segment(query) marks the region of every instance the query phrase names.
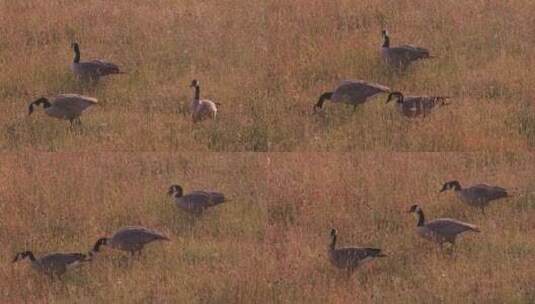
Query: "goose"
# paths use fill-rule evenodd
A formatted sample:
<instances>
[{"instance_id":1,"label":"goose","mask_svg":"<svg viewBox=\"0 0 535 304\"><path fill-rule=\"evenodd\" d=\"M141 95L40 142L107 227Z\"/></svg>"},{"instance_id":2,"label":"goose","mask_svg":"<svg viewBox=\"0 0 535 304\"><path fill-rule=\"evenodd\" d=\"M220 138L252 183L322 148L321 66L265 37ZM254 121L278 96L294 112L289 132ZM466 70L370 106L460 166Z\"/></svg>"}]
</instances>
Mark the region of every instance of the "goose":
<instances>
[{"instance_id":1,"label":"goose","mask_svg":"<svg viewBox=\"0 0 535 304\"><path fill-rule=\"evenodd\" d=\"M353 105L355 110L358 105L364 103L370 98L380 93L391 92L390 88L380 84L368 82L361 80L344 80L333 92L326 92L321 95L318 101L314 106L314 112L322 108L325 101L328 100L335 103L344 103Z\"/></svg>"},{"instance_id":2,"label":"goose","mask_svg":"<svg viewBox=\"0 0 535 304\"><path fill-rule=\"evenodd\" d=\"M74 42L72 45L75 55L73 61L70 66L72 72L79 78L83 80L89 80L98 81L100 77L115 74L124 74L116 64L103 60L97 59L89 61L81 62L80 59L80 49L78 43Z\"/></svg>"},{"instance_id":3,"label":"goose","mask_svg":"<svg viewBox=\"0 0 535 304\"><path fill-rule=\"evenodd\" d=\"M468 231L477 232L481 232L477 226L457 220L449 218L440 218L427 222L426 222L422 208L415 204L409 209L409 213L416 213L418 219L416 231L419 236L428 240L433 241L439 244L442 249L443 243L449 243L453 245L455 244L455 240L458 234Z\"/></svg>"},{"instance_id":4,"label":"goose","mask_svg":"<svg viewBox=\"0 0 535 304\"><path fill-rule=\"evenodd\" d=\"M385 63L397 68L405 69L414 61L431 58L429 50L420 47L416 47L411 45L403 45L395 47L390 47L390 38L386 30L383 30L382 33L384 40L381 50L381 55Z\"/></svg>"},{"instance_id":5,"label":"goose","mask_svg":"<svg viewBox=\"0 0 535 304\"><path fill-rule=\"evenodd\" d=\"M353 247L336 248L337 230L333 228L331 231L331 242L329 246L328 253L330 262L336 267L340 269L345 269L349 275L359 266L376 258L381 257L385 257L387 256L381 253L381 249L375 248Z\"/></svg>"},{"instance_id":6,"label":"goose","mask_svg":"<svg viewBox=\"0 0 535 304\"><path fill-rule=\"evenodd\" d=\"M223 193L218 192L196 191L191 192L186 194L183 193L183 188L178 185L171 185L167 194L173 197L175 202L177 206L184 210L193 214L199 215L206 209L220 204L227 201Z\"/></svg>"},{"instance_id":7,"label":"goose","mask_svg":"<svg viewBox=\"0 0 535 304\"><path fill-rule=\"evenodd\" d=\"M61 94L51 98L42 97L30 103L29 108L29 116L34 112L34 106L38 106L42 104L45 112L48 115L55 118L69 120L72 126L75 121L79 124L81 124L80 118L79 118L83 111L89 107L97 104L99 102L95 98L74 94Z\"/></svg>"},{"instance_id":8,"label":"goose","mask_svg":"<svg viewBox=\"0 0 535 304\"><path fill-rule=\"evenodd\" d=\"M56 275L59 279L66 272L68 268L78 265L83 262L88 262L89 260L85 254L79 253L54 253L48 254L38 258L35 257L32 251L25 251L23 252L17 253L15 257L12 262L14 263L23 259L28 258L30 261L33 268L38 271L48 275L52 278Z\"/></svg>"},{"instance_id":9,"label":"goose","mask_svg":"<svg viewBox=\"0 0 535 304\"><path fill-rule=\"evenodd\" d=\"M105 237L98 239L90 253L90 257L98 253L102 245L107 245L115 249L129 252L133 256L137 251L139 255L144 246L154 241L170 241L170 239L160 233L144 227L136 226L129 226L121 228L117 231L109 238Z\"/></svg>"},{"instance_id":10,"label":"goose","mask_svg":"<svg viewBox=\"0 0 535 304\"><path fill-rule=\"evenodd\" d=\"M499 199L508 197L507 190L501 187L497 186L492 186L485 184L479 184L471 186L467 188L462 188L460 183L458 181L454 180L445 183L440 191L443 192L448 190L453 189L460 200L470 206L478 208L481 208L483 214L485 213L484 209L488 206L491 201Z\"/></svg>"},{"instance_id":11,"label":"goose","mask_svg":"<svg viewBox=\"0 0 535 304\"><path fill-rule=\"evenodd\" d=\"M207 118L216 119L217 109L216 105L221 105L218 103L216 103L210 100L200 99L200 82L194 78L191 83L190 87L194 88L194 96L190 105L190 110L192 114L192 119L194 123L203 120Z\"/></svg>"},{"instance_id":12,"label":"goose","mask_svg":"<svg viewBox=\"0 0 535 304\"><path fill-rule=\"evenodd\" d=\"M450 97L444 96L405 96L400 92L393 92L388 95L387 103L391 101L391 100L396 99L396 107L399 113L403 115L408 118L413 118L417 117L422 116L424 117L432 112L432 110L439 106L448 105L444 102Z\"/></svg>"}]
</instances>

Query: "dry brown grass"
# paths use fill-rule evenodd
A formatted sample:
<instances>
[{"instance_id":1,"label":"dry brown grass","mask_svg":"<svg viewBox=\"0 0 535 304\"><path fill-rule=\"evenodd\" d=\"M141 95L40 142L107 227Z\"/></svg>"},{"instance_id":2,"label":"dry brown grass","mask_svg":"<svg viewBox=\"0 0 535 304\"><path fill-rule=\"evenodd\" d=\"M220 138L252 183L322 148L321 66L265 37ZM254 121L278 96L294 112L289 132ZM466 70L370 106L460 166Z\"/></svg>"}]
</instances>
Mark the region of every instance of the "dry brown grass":
<instances>
[{"instance_id":1,"label":"dry brown grass","mask_svg":"<svg viewBox=\"0 0 535 304\"><path fill-rule=\"evenodd\" d=\"M535 156L530 154L411 153L401 154L360 153L356 154L309 153L293 154L129 154L107 153L77 155L52 153L32 156L4 155L1 160L0 241L3 245L0 260L0 302L5 303L33 302L76 303L322 303L326 302L349 303L529 303L535 300L534 280L535 246L534 164ZM140 224L155 228L169 235L172 242L148 245L142 257L126 262L123 253L107 250L91 264L68 273L62 282L52 282L30 269L27 263L10 264L14 252L32 248L36 253L88 250L97 238L110 233L122 226ZM414 230L416 220L405 212L413 202L422 203L429 219L446 215L480 225L482 233L463 235L453 255L441 254L435 246L416 237ZM359 270L351 280L328 263L326 252L331 227L339 228L341 245L379 246L390 256ZM514 190L514 197L491 205L486 216L459 203L453 193L437 194L443 182L454 178L466 184L481 182L495 183ZM195 220L175 209L166 193L168 184L179 182L189 189L218 189L228 194L233 200L206 213L201 219Z\"/></svg>"},{"instance_id":2,"label":"dry brown grass","mask_svg":"<svg viewBox=\"0 0 535 304\"><path fill-rule=\"evenodd\" d=\"M447 151L482 151L530 149L535 141L535 119L532 111L535 79L529 68L535 61L533 53L535 20L532 15L535 5L529 0L517 0L505 3L471 0L460 4L450 1L241 1L159 1L149 5L142 1L86 1L82 4L68 1L5 1L0 14L0 58L3 72L0 76L0 95L2 99L0 147L4 150L87 151ZM311 115L312 106L322 92L334 88L339 81L353 78L380 82L410 94L440 94L453 96L452 105L421 121L405 121L381 98L360 107L354 115L348 106L327 104L324 115ZM84 117L85 126L77 133L67 131L66 123L38 115L26 117L26 104L37 97L62 92L81 92L98 97L102 104ZM438 59L415 64L405 75L394 75L379 62L380 30L385 27L390 30L394 44L413 43L430 48ZM82 88L73 78L67 67L73 58L69 43L75 40L81 42L83 58L101 57L117 62L128 71L127 75L107 78L97 88ZM183 111L192 96L188 84L195 77L203 83L203 94L223 104L218 122L194 126Z\"/></svg>"},{"instance_id":3,"label":"dry brown grass","mask_svg":"<svg viewBox=\"0 0 535 304\"><path fill-rule=\"evenodd\" d=\"M43 1L1 0L0 13L0 187L0 303L494 303L535 303L535 240L535 154L529 152L535 145L535 77L529 67L534 66L535 4L531 0L497 1L336 0L252 1L133 0ZM173 242L149 245L143 256L127 262L121 253L107 250L94 263L68 273L63 282L51 282L31 270L26 263L10 264L15 252L30 248L37 253L88 250L96 239L126 225L143 224L168 234ZM423 120L407 121L399 116L383 96L362 106L353 114L351 107L327 103L323 113L312 116L312 106L322 92L333 89L340 80L353 78L376 81L410 94L440 94L454 96L451 104ZM483 233L463 236L453 256L443 254L414 235L415 219L404 212L414 201L423 204L428 218L450 216L480 225ZM66 122L52 119L39 112L27 117L27 103L40 96L76 92L97 97L101 104L82 116L83 127L72 131ZM360 270L349 281L328 263L326 253L330 229L334 225L339 231L341 245L381 246L390 256ZM456 178L465 184L487 182L514 189L515 197L493 204L485 216L458 203L452 193L437 195L443 181ZM379 63L380 30L388 27L394 44L412 43L430 48L437 59L415 64L403 75L394 75ZM188 189L218 189L233 199L196 220L176 210L165 193L171 183L181 183ZM81 86L67 69L72 59L70 43L80 41L83 58L105 58L120 64L129 74L106 78L96 87ZM218 120L193 125L185 112L192 94L188 86L193 77L201 80L203 95L223 104ZM299 153L250 153L246 151L293 152Z\"/></svg>"}]
</instances>

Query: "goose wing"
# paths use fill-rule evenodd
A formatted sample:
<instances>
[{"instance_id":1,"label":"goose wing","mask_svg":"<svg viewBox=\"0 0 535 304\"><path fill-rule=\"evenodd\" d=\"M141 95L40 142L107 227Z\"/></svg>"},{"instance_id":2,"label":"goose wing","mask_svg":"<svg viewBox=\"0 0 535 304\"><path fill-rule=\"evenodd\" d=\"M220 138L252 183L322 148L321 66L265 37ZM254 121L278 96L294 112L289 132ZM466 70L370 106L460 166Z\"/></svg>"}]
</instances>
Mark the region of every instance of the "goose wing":
<instances>
[{"instance_id":1,"label":"goose wing","mask_svg":"<svg viewBox=\"0 0 535 304\"><path fill-rule=\"evenodd\" d=\"M492 186L484 184L479 184L465 189L468 195L478 198L488 200L498 199L500 198L507 197L508 194L506 189L496 186Z\"/></svg>"},{"instance_id":2,"label":"goose wing","mask_svg":"<svg viewBox=\"0 0 535 304\"><path fill-rule=\"evenodd\" d=\"M79 69L85 73L90 74L102 76L121 73L119 66L113 63L104 60L98 59L89 61L83 62L78 63Z\"/></svg>"},{"instance_id":3,"label":"goose wing","mask_svg":"<svg viewBox=\"0 0 535 304\"><path fill-rule=\"evenodd\" d=\"M436 219L427 223L426 226L430 230L440 234L447 235L455 235L469 230L477 232L481 232L477 226L457 220L449 218L439 218L441 219Z\"/></svg>"},{"instance_id":4,"label":"goose wing","mask_svg":"<svg viewBox=\"0 0 535 304\"><path fill-rule=\"evenodd\" d=\"M43 267L48 268L59 266L65 266L85 261L87 257L81 253L53 253L42 257L39 260L39 262Z\"/></svg>"},{"instance_id":5,"label":"goose wing","mask_svg":"<svg viewBox=\"0 0 535 304\"><path fill-rule=\"evenodd\" d=\"M419 59L428 58L430 57L430 53L427 49L410 45L400 45L402 46L393 47L389 49L389 51L397 56L411 60L411 61Z\"/></svg>"},{"instance_id":6,"label":"goose wing","mask_svg":"<svg viewBox=\"0 0 535 304\"><path fill-rule=\"evenodd\" d=\"M168 238L160 233L144 227L131 226L129 227L125 227L117 231L112 237L112 242L117 242L121 244L143 244L148 243L152 241L159 240L169 240Z\"/></svg>"},{"instance_id":7,"label":"goose wing","mask_svg":"<svg viewBox=\"0 0 535 304\"><path fill-rule=\"evenodd\" d=\"M389 92L391 88L375 83L368 82L361 80L346 80L341 83L336 89L333 94L331 100L337 102L348 102L346 103L363 102L368 98L375 95L380 93Z\"/></svg>"},{"instance_id":8,"label":"goose wing","mask_svg":"<svg viewBox=\"0 0 535 304\"><path fill-rule=\"evenodd\" d=\"M54 106L58 107L67 111L76 113L78 114L82 112L87 108L92 105L97 104L97 99L90 97L80 95L76 94L63 94L57 95L54 99Z\"/></svg>"},{"instance_id":9,"label":"goose wing","mask_svg":"<svg viewBox=\"0 0 535 304\"><path fill-rule=\"evenodd\" d=\"M340 267L354 267L365 260L370 259L376 257L381 257L385 255L381 254L381 249L375 248L345 247L347 248L340 248L336 249L331 252L331 256L334 262Z\"/></svg>"}]
</instances>

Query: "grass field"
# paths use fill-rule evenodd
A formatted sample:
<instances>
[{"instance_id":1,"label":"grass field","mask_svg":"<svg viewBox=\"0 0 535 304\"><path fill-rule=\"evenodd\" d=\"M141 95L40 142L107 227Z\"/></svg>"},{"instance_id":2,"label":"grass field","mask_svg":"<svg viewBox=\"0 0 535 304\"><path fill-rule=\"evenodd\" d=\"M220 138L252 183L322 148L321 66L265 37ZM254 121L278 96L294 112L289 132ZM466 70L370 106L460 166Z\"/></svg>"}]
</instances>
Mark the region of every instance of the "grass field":
<instances>
[{"instance_id":1,"label":"grass field","mask_svg":"<svg viewBox=\"0 0 535 304\"><path fill-rule=\"evenodd\" d=\"M506 2L471 0L458 4L451 1L236 1L208 1L164 0L149 4L142 1L87 1L83 3L64 1L21 1L4 0L0 25L0 61L3 72L0 76L0 93L3 109L0 114L0 146L3 150L80 151L358 151L510 151L532 148L535 143L534 88L535 77L529 69L535 62L532 50L535 40L534 2L527 0ZM386 96L381 96L359 108L355 114L347 106L328 104L322 115L312 115L312 106L322 92L333 89L343 79L362 79L378 82L409 94L453 95L452 104L424 120L408 121L397 114L392 104L385 105ZM67 124L38 114L27 118L27 104L39 96L71 92L83 93L98 98L102 104L83 115L84 127L76 132L69 132ZM397 75L382 66L379 59L382 28L390 30L393 45L412 43L429 48L437 59L417 63L403 75ZM73 41L81 42L82 59L104 58L120 64L129 74L106 78L96 87L82 87L76 82L68 68L73 56L70 46ZM192 93L188 86L193 78L201 79L202 95L222 103L218 121L194 126L186 112Z\"/></svg>"},{"instance_id":2,"label":"grass field","mask_svg":"<svg viewBox=\"0 0 535 304\"><path fill-rule=\"evenodd\" d=\"M364 0L222 1L162 0L68 1L0 0L0 244L0 303L535 303L535 153L535 74L530 70L535 64L535 2L528 0L498 1ZM150 244L141 257L130 258L108 248L91 263L67 273L63 281L52 281L30 269L28 261L12 264L14 253L28 249L36 253L88 251L97 239L127 225L145 225L167 234L172 242ZM452 103L423 119L405 120L382 95L354 110L349 106L327 103L320 114L311 111L321 93L332 90L343 79L362 79L384 84L410 95L450 95ZM427 219L451 217L478 225L483 233L462 235L453 254L446 254L415 235L416 219L406 211L415 202L423 206ZM39 97L62 93L80 93L98 98L99 104L82 115L83 126L71 129L68 122L47 117L40 108L28 117L28 104ZM356 245L381 247L388 256L362 268L349 280L328 262L329 231L338 228L340 246ZM438 193L443 183L454 178L464 184L488 183L502 186L513 192L513 197L492 204L485 215L458 202L453 193ZM165 192L175 182L187 190L220 190L232 199L196 219L176 209ZM383 66L378 56L384 27L390 31L393 46L410 43L429 48L436 59L416 63L400 75ZM82 85L69 71L74 40L80 43L82 59L104 58L120 65L128 74L103 78L97 86ZM222 103L216 120L193 124L187 109L193 93L189 85L194 78L201 80L201 96Z\"/></svg>"},{"instance_id":3,"label":"grass field","mask_svg":"<svg viewBox=\"0 0 535 304\"><path fill-rule=\"evenodd\" d=\"M218 154L53 154L31 156L3 156L1 169L0 242L4 244L0 261L1 303L39 302L62 303L354 303L529 303L534 302L535 252L534 156L530 154L411 153L401 154L359 153L355 154L309 153L276 154L240 153ZM31 269L27 262L9 263L16 252L31 248L38 254L56 251L86 251L99 237L110 234L121 226L134 224L151 227L168 235L172 242L150 244L142 256L127 260L125 254L107 248L93 263L67 273L63 281L51 282ZM415 202L422 204L428 219L446 216L478 224L483 233L462 235L453 255L441 253L436 246L417 237L415 233L416 219L406 211ZM340 245L378 246L390 256L361 268L350 280L327 261L330 227L338 228ZM461 204L451 192L439 194L443 181L457 179L466 184L485 182L498 184L513 190L515 197L491 204L486 216ZM209 211L201 219L194 219L176 209L165 192L171 183L180 183L187 189L215 189L225 192L232 200Z\"/></svg>"}]
</instances>

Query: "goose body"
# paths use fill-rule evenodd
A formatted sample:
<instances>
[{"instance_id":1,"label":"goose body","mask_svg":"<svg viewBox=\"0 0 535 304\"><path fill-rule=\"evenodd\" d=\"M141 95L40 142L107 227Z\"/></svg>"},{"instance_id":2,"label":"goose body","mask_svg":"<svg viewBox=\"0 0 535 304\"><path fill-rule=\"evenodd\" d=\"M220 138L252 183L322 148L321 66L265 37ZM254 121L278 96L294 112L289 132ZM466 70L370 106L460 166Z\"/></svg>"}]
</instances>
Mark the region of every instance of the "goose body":
<instances>
[{"instance_id":1,"label":"goose body","mask_svg":"<svg viewBox=\"0 0 535 304\"><path fill-rule=\"evenodd\" d=\"M42 97L29 104L29 116L34 112L34 106L43 105L44 110L47 115L55 118L68 120L72 123L77 119L79 123L79 118L86 109L98 103L97 99L91 97L74 94L61 94L51 98Z\"/></svg>"},{"instance_id":2,"label":"goose body","mask_svg":"<svg viewBox=\"0 0 535 304\"><path fill-rule=\"evenodd\" d=\"M446 105L445 101L449 98L445 96L405 96L400 92L393 92L390 93L386 102L388 103L391 99L396 99L396 108L399 113L408 118L424 117L431 113L435 108Z\"/></svg>"},{"instance_id":3,"label":"goose body","mask_svg":"<svg viewBox=\"0 0 535 304\"><path fill-rule=\"evenodd\" d=\"M219 192L201 191L195 191L185 194L184 194L181 186L177 185L172 185L169 189L168 194L172 196L177 206L186 211L195 214L200 214L206 209L220 204L226 201L224 194Z\"/></svg>"},{"instance_id":4,"label":"goose body","mask_svg":"<svg viewBox=\"0 0 535 304\"><path fill-rule=\"evenodd\" d=\"M127 226L129 227L124 227L115 232L110 238L101 238L96 242L94 247L89 255L93 255L99 251L102 245L107 245L115 249L129 252L133 255L137 252L140 254L145 245L155 241L169 241L169 238L158 232L144 227L136 226Z\"/></svg>"},{"instance_id":5,"label":"goose body","mask_svg":"<svg viewBox=\"0 0 535 304\"><path fill-rule=\"evenodd\" d=\"M215 119L217 115L217 108L216 103L210 100L204 99L200 99L200 82L197 80L193 80L190 87L194 88L194 95L192 101L190 105L190 110L192 114L192 118L193 122L198 122L208 118Z\"/></svg>"},{"instance_id":6,"label":"goose body","mask_svg":"<svg viewBox=\"0 0 535 304\"><path fill-rule=\"evenodd\" d=\"M331 264L338 268L347 270L349 274L355 270L359 266L376 258L381 257L387 256L381 253L381 249L375 248L356 247L352 247L336 248L336 243L337 233L336 229L331 229L331 241L330 245L328 249L328 254Z\"/></svg>"},{"instance_id":7,"label":"goose body","mask_svg":"<svg viewBox=\"0 0 535 304\"><path fill-rule=\"evenodd\" d=\"M457 220L449 218L441 218L426 222L423 211L418 205L413 205L409 211L409 212L416 213L418 220L416 230L417 234L423 238L437 243L441 245L446 242L454 244L455 240L458 235L467 231L480 232L479 228L477 226Z\"/></svg>"},{"instance_id":8,"label":"goose body","mask_svg":"<svg viewBox=\"0 0 535 304\"><path fill-rule=\"evenodd\" d=\"M328 100L335 103L343 103L353 105L355 109L356 106L365 102L370 98L378 94L390 92L390 88L380 84L358 80L344 80L334 91L323 93L314 107L314 111L322 108L325 101Z\"/></svg>"},{"instance_id":9,"label":"goose body","mask_svg":"<svg viewBox=\"0 0 535 304\"><path fill-rule=\"evenodd\" d=\"M85 262L89 261L86 255L81 253L53 253L37 258L33 254L31 251L26 251L17 254L12 262L15 262L27 258L29 259L33 268L38 271L48 275L52 277L55 275L59 277L65 273L67 269L75 266L80 264L81 262Z\"/></svg>"},{"instance_id":10,"label":"goose body","mask_svg":"<svg viewBox=\"0 0 535 304\"><path fill-rule=\"evenodd\" d=\"M72 72L79 78L83 80L89 80L98 81L100 77L115 74L122 74L119 67L115 64L104 60L98 59L93 60L89 61L80 61L80 51L78 42L72 45L75 55L73 61L70 66Z\"/></svg>"},{"instance_id":11,"label":"goose body","mask_svg":"<svg viewBox=\"0 0 535 304\"><path fill-rule=\"evenodd\" d=\"M411 45L403 45L395 47L390 47L390 39L385 29L382 33L384 41L381 50L381 55L384 62L389 65L394 67L403 69L408 67L412 62L422 59L432 58L430 54L429 50Z\"/></svg>"},{"instance_id":12,"label":"goose body","mask_svg":"<svg viewBox=\"0 0 535 304\"><path fill-rule=\"evenodd\" d=\"M465 188L462 187L458 181L451 181L444 184L442 190L439 192L443 192L453 188L458 198L464 203L473 207L480 208L484 214L484 208L488 206L491 201L497 200L508 196L507 190L501 187L497 186L493 186L485 184L479 184L475 185Z\"/></svg>"}]
</instances>

